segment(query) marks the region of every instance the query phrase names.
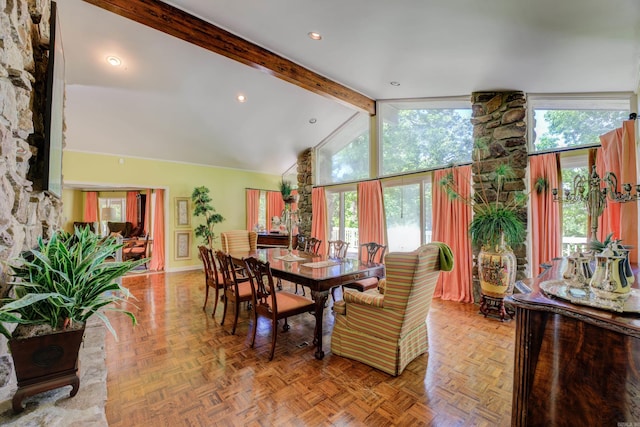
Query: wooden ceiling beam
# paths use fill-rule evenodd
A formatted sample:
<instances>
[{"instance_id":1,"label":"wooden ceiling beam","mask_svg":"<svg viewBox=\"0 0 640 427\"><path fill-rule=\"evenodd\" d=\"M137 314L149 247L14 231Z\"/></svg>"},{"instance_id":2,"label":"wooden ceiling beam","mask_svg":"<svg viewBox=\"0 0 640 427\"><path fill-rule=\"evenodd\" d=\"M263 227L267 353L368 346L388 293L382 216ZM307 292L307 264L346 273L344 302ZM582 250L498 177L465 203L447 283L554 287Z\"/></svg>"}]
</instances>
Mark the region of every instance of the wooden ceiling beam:
<instances>
[{"instance_id":1,"label":"wooden ceiling beam","mask_svg":"<svg viewBox=\"0 0 640 427\"><path fill-rule=\"evenodd\" d=\"M214 25L172 6L157 0L83 0L89 3L162 32L252 67L310 91L364 111L371 115L375 114L375 101L357 92L316 73Z\"/></svg>"}]
</instances>

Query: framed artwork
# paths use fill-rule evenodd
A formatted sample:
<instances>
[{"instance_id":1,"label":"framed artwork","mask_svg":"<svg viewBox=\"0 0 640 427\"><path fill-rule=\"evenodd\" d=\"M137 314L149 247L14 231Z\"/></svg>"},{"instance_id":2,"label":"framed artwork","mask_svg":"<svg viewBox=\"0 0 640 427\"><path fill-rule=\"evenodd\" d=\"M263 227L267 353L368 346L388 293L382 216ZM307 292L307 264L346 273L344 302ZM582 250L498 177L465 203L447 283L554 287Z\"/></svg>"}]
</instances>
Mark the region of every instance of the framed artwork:
<instances>
[{"instance_id":1,"label":"framed artwork","mask_svg":"<svg viewBox=\"0 0 640 427\"><path fill-rule=\"evenodd\" d=\"M183 231L175 231L175 247L174 258L177 260L185 260L191 258L191 230L187 230Z\"/></svg>"},{"instance_id":2,"label":"framed artwork","mask_svg":"<svg viewBox=\"0 0 640 427\"><path fill-rule=\"evenodd\" d=\"M175 207L176 227L186 227L190 226L190 214L189 197L175 197Z\"/></svg>"}]
</instances>

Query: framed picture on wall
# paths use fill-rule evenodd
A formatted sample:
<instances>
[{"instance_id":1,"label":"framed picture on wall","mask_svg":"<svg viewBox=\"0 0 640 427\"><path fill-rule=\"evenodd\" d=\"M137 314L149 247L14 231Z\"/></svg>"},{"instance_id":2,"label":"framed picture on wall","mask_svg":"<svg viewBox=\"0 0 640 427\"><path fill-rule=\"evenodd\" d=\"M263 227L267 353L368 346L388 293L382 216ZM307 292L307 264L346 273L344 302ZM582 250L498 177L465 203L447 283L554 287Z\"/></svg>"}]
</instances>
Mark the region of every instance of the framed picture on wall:
<instances>
[{"instance_id":1,"label":"framed picture on wall","mask_svg":"<svg viewBox=\"0 0 640 427\"><path fill-rule=\"evenodd\" d=\"M187 230L183 231L175 231L175 245L174 258L177 260L186 260L191 258L191 230Z\"/></svg>"},{"instance_id":2,"label":"framed picture on wall","mask_svg":"<svg viewBox=\"0 0 640 427\"><path fill-rule=\"evenodd\" d=\"M186 227L190 226L190 214L189 197L175 197L175 209L176 227Z\"/></svg>"}]
</instances>

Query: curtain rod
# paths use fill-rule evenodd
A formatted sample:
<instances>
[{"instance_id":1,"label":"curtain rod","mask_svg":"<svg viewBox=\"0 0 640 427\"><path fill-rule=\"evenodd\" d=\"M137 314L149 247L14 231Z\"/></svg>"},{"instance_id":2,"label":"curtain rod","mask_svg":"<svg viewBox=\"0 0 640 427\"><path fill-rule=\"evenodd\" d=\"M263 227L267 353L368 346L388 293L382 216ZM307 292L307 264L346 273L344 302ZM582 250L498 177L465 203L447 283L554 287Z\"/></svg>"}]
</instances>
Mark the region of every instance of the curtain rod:
<instances>
[{"instance_id":1,"label":"curtain rod","mask_svg":"<svg viewBox=\"0 0 640 427\"><path fill-rule=\"evenodd\" d=\"M538 152L530 153L529 152L528 157L531 157L539 155L554 153L561 153L580 150L587 150L593 148L597 148L601 147L601 144L588 144L590 145L585 145L573 147L567 147L562 149L552 150L547 150Z\"/></svg>"},{"instance_id":2,"label":"curtain rod","mask_svg":"<svg viewBox=\"0 0 640 427\"><path fill-rule=\"evenodd\" d=\"M472 162L461 163L451 164L444 166L435 167L418 171L413 172L401 173L392 175L388 175L380 177L360 180L348 181L339 183L335 183L322 185L314 185L313 188L323 187L325 188L348 185L353 184L357 184L363 182L367 182L379 180L381 181L386 180L397 178L409 177L414 175L418 175L431 172L448 169L455 167L465 166L472 165Z\"/></svg>"}]
</instances>

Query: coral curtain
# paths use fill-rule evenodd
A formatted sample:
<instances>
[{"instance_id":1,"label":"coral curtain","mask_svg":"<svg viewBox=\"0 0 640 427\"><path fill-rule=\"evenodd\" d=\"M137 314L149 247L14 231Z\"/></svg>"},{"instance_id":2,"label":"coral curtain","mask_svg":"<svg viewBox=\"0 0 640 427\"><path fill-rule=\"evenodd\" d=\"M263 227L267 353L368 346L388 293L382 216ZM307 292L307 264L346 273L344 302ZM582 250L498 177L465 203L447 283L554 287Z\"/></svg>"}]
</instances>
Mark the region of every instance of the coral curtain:
<instances>
[{"instance_id":1,"label":"coral curtain","mask_svg":"<svg viewBox=\"0 0 640 427\"><path fill-rule=\"evenodd\" d=\"M98 222L98 192L85 192L85 201L83 217L83 222Z\"/></svg>"},{"instance_id":2,"label":"coral curtain","mask_svg":"<svg viewBox=\"0 0 640 427\"><path fill-rule=\"evenodd\" d=\"M317 253L327 253L327 222L328 218L327 211L327 207L325 189L322 187L317 187L312 189L312 225L311 236L323 241L322 242Z\"/></svg>"},{"instance_id":3,"label":"coral curtain","mask_svg":"<svg viewBox=\"0 0 640 427\"><path fill-rule=\"evenodd\" d=\"M254 230L255 226L259 223L259 206L260 190L250 189L246 189L246 206L247 230Z\"/></svg>"},{"instance_id":4,"label":"coral curtain","mask_svg":"<svg viewBox=\"0 0 640 427\"><path fill-rule=\"evenodd\" d=\"M153 244L151 260L149 264L149 269L153 271L159 271L164 270L165 264L165 232L164 228L165 224L164 199L164 190L158 189L155 192L155 206L153 230Z\"/></svg>"},{"instance_id":5,"label":"coral curtain","mask_svg":"<svg viewBox=\"0 0 640 427\"><path fill-rule=\"evenodd\" d=\"M474 302L472 284L472 249L468 231L472 216L472 208L459 200L451 200L444 190L438 184L448 173L452 173L454 179L458 184L458 189L461 196L468 199L471 192L471 166L462 166L451 169L434 171L434 184L432 188L433 200L433 241L443 242L450 246L454 257L454 269L449 272L441 271L435 291L434 297L461 302Z\"/></svg>"},{"instance_id":6,"label":"coral curtain","mask_svg":"<svg viewBox=\"0 0 640 427\"><path fill-rule=\"evenodd\" d=\"M132 191L128 191L126 197L126 221L132 223L134 227L137 227L137 198L138 192Z\"/></svg>"},{"instance_id":7,"label":"coral curtain","mask_svg":"<svg viewBox=\"0 0 640 427\"><path fill-rule=\"evenodd\" d=\"M628 120L623 122L622 127L609 132L599 137L602 146L598 151L596 159L596 170L602 179L607 172L613 172L618 179L618 186L617 191L621 192L623 183L631 183L634 187L638 180L637 176L635 120ZM598 230L598 239L602 241L607 234L614 232L614 238L622 239L622 244L633 246L628 257L633 264L638 262L638 252L637 248L638 242L638 217L637 202L619 203L607 201L607 207L600 219Z\"/></svg>"},{"instance_id":8,"label":"coral curtain","mask_svg":"<svg viewBox=\"0 0 640 427\"><path fill-rule=\"evenodd\" d=\"M284 209L284 203L282 199L282 194L278 191L268 191L266 200L267 222L267 229L271 229L271 221L274 216L281 217Z\"/></svg>"},{"instance_id":9,"label":"coral curtain","mask_svg":"<svg viewBox=\"0 0 640 427\"><path fill-rule=\"evenodd\" d=\"M364 243L373 242L383 245L385 244L385 219L381 181L375 180L359 183L357 188L358 192L358 212L359 240L360 244ZM381 262L380 259L375 261Z\"/></svg>"},{"instance_id":10,"label":"coral curtain","mask_svg":"<svg viewBox=\"0 0 640 427\"><path fill-rule=\"evenodd\" d=\"M145 234L146 234L150 233L151 229L151 204L152 192L151 188L146 190L145 213L144 226L145 230Z\"/></svg>"},{"instance_id":11,"label":"coral curtain","mask_svg":"<svg viewBox=\"0 0 640 427\"><path fill-rule=\"evenodd\" d=\"M541 263L550 262L553 258L561 256L561 243L562 239L560 209L560 204L553 201L552 188L560 188L559 177L559 157L556 153L533 156L529 157L529 168L531 184L531 234L531 273L535 278L542 272ZM543 178L547 181L546 190L539 193L536 189L535 185L538 178Z\"/></svg>"}]
</instances>

